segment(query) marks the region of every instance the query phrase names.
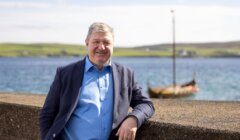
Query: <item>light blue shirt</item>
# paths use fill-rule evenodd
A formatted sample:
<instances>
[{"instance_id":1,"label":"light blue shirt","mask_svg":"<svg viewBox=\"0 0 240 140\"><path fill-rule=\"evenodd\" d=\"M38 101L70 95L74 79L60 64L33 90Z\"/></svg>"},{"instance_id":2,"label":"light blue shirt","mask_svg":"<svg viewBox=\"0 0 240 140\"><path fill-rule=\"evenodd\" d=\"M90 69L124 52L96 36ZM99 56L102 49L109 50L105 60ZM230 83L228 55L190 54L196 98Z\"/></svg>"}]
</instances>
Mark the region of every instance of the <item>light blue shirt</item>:
<instances>
[{"instance_id":1,"label":"light blue shirt","mask_svg":"<svg viewBox=\"0 0 240 140\"><path fill-rule=\"evenodd\" d=\"M80 96L79 101L74 111L66 125L64 129L64 139L73 140L107 140L111 132L112 128L113 104L113 78L112 74L111 63L107 66L105 66L100 72L89 60L87 56L86 58L84 76L80 92Z\"/></svg>"}]
</instances>

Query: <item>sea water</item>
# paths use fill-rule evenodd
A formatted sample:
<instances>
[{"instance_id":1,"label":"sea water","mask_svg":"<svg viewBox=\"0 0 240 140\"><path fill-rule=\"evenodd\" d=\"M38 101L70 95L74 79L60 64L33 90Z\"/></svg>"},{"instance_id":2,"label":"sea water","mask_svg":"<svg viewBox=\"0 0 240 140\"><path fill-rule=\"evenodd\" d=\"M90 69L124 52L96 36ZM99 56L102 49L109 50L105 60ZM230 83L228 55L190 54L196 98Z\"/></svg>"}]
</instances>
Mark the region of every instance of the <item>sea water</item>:
<instances>
[{"instance_id":1,"label":"sea water","mask_svg":"<svg viewBox=\"0 0 240 140\"><path fill-rule=\"evenodd\" d=\"M213 100L236 101L240 101L240 58L177 58L176 63L176 83L184 83L192 80L194 74L200 90L197 94L183 99L196 100ZM50 86L54 78L57 67L66 65L79 60L84 57L68 57L52 58L44 57L10 58L2 57L0 60L0 92L19 92L43 94L47 94ZM114 57L112 61L115 61L125 65L133 69L135 73L136 80L146 94L147 90L147 82L151 86L156 86L163 87L172 84L173 78L173 71L172 60L171 58L149 57Z\"/></svg>"}]
</instances>

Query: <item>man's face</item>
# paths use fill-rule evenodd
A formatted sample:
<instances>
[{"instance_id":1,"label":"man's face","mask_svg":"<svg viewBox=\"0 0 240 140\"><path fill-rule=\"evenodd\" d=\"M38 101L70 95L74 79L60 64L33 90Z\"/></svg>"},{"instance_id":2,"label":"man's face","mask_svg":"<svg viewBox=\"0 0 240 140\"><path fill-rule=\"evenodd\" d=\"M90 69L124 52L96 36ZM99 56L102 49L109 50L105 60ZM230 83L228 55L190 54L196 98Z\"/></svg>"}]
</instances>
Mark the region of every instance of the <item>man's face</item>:
<instances>
[{"instance_id":1,"label":"man's face","mask_svg":"<svg viewBox=\"0 0 240 140\"><path fill-rule=\"evenodd\" d=\"M103 33L93 32L87 40L86 38L86 45L88 49L88 53L90 61L94 63L98 68L102 68L104 64L108 62L113 52L113 37L111 33Z\"/></svg>"}]
</instances>

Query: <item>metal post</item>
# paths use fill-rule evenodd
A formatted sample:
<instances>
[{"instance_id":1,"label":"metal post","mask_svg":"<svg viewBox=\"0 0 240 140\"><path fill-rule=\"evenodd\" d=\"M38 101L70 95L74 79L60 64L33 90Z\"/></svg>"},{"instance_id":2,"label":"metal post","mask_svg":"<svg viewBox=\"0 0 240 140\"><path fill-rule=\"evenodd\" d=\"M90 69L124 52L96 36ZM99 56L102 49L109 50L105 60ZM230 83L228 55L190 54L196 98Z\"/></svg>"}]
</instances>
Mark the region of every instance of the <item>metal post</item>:
<instances>
[{"instance_id":1,"label":"metal post","mask_svg":"<svg viewBox=\"0 0 240 140\"><path fill-rule=\"evenodd\" d=\"M172 54L173 60L173 86L175 92L176 82L176 55L175 40L175 17L174 10L171 10L172 16L172 46L173 56Z\"/></svg>"}]
</instances>

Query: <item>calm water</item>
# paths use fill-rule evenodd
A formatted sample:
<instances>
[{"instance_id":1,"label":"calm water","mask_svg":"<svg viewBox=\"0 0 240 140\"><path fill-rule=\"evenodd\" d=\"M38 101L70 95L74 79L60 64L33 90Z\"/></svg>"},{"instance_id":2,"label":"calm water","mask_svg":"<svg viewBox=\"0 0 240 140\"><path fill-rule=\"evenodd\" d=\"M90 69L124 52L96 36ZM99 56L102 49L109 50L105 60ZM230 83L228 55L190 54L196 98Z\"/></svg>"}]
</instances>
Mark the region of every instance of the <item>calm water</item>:
<instances>
[{"instance_id":1,"label":"calm water","mask_svg":"<svg viewBox=\"0 0 240 140\"><path fill-rule=\"evenodd\" d=\"M191 58L179 58L177 61L177 83L182 83L191 80L195 71L196 77L200 91L195 95L185 99L204 100L217 100L240 101L240 59L238 58ZM46 94L53 79L58 66L62 66L79 60L79 58L0 58L0 91L15 92L24 92L33 93ZM120 58L113 58L113 60L131 67L135 72L135 76L137 80L146 92L148 80L151 86L164 86L172 83L172 60L169 58L132 58L122 57Z\"/></svg>"}]
</instances>

